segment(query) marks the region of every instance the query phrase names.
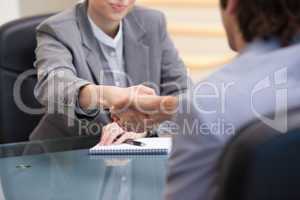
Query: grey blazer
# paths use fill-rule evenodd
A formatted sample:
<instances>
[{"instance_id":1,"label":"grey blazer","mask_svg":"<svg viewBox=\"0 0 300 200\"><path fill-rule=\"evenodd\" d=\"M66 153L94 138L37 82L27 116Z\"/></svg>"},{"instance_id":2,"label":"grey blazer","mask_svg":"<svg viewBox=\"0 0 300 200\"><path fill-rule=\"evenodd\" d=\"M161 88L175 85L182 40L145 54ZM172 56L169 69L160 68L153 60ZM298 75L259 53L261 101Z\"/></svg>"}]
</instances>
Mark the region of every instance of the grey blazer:
<instances>
[{"instance_id":1,"label":"grey blazer","mask_svg":"<svg viewBox=\"0 0 300 200\"><path fill-rule=\"evenodd\" d=\"M93 119L83 116L78 116L75 112L79 89L85 85L90 83L108 85L113 85L112 74L109 69L107 61L103 58L101 49L96 39L93 34L87 15L87 6L88 0L75 6L44 21L37 29L37 38L36 59L35 66L38 72L38 81L35 90L35 95L39 102L47 108L47 112L31 135L31 140L54 138L68 136L92 134L99 134L101 131L101 125L107 124L110 120L109 113L103 111ZM146 83L156 86L156 93L163 95L176 95L186 90L187 86L187 81L186 70L184 64L180 58L167 32L165 17L161 12L139 7L135 7L123 20L125 70L128 76L130 86Z\"/></svg>"},{"instance_id":2,"label":"grey blazer","mask_svg":"<svg viewBox=\"0 0 300 200\"><path fill-rule=\"evenodd\" d=\"M166 199L171 200L179 200L183 199L194 200L212 200L215 196L217 188L216 177L219 174L216 168L219 157L228 140L242 127L254 120L258 119L280 131L284 131L286 127L285 123L276 119L276 116L270 116L266 115L274 112L278 113L289 108L293 108L300 105L300 59L299 55L300 49L300 41L294 41L293 45L285 48L281 48L277 39L267 41L263 41L259 40L252 43L232 62L221 69L212 75L207 79L195 85L194 90L190 92L182 98L181 106L181 110L178 114L176 122L178 126L178 134L174 139L173 149L169 164L170 170L169 170Z\"/></svg>"}]
</instances>

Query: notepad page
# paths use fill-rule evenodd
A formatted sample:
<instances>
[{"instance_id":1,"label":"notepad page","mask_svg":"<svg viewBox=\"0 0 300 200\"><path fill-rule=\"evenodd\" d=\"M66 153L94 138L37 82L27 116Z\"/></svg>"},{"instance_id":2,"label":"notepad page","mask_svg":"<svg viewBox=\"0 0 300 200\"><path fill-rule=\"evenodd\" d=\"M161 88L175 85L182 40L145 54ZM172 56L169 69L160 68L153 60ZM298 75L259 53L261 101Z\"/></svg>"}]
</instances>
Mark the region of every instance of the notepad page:
<instances>
[{"instance_id":1,"label":"notepad page","mask_svg":"<svg viewBox=\"0 0 300 200\"><path fill-rule=\"evenodd\" d=\"M103 152L117 152L115 153L122 152L131 152L129 151L138 152L147 152L152 150L159 149L165 150L169 153L171 150L171 146L172 146L171 142L171 138L144 138L136 140L142 142L146 145L141 147L140 146L136 146L127 144L113 145L105 146L97 145L94 147L90 149L90 153L93 154L97 154L97 153L101 154Z\"/></svg>"}]
</instances>

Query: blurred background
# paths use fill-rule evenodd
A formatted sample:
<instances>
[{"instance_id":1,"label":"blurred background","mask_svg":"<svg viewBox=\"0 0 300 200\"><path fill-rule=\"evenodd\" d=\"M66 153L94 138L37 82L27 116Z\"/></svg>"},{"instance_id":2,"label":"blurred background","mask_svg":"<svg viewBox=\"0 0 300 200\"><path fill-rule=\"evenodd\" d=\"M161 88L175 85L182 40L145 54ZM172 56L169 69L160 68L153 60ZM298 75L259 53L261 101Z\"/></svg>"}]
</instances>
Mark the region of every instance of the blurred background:
<instances>
[{"instance_id":1,"label":"blurred background","mask_svg":"<svg viewBox=\"0 0 300 200\"><path fill-rule=\"evenodd\" d=\"M167 17L168 21L168 28L176 46L187 66L190 74L194 80L201 80L230 60L235 54L229 49L222 26L220 15L218 9L218 0L137 0L137 4L163 11ZM0 0L0 25L17 18L39 14L60 11L78 2L78 0Z\"/></svg>"}]
</instances>

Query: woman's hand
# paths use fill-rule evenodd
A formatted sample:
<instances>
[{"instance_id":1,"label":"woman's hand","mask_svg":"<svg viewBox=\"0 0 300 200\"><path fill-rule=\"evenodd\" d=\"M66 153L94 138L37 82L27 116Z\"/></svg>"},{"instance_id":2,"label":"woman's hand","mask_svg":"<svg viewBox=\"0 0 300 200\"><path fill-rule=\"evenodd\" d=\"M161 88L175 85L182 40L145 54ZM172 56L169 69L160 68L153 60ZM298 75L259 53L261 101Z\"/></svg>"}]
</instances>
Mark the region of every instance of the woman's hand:
<instances>
[{"instance_id":1,"label":"woman's hand","mask_svg":"<svg viewBox=\"0 0 300 200\"><path fill-rule=\"evenodd\" d=\"M104 127L102 131L102 135L100 143L100 145L116 145L121 144L125 142L129 139L133 139L133 140L141 138L146 137L146 133L141 133L127 132L122 129L117 123L111 123Z\"/></svg>"},{"instance_id":2,"label":"woman's hand","mask_svg":"<svg viewBox=\"0 0 300 200\"><path fill-rule=\"evenodd\" d=\"M134 86L127 88L122 88L114 86L94 85L91 84L84 87L80 90L79 99L79 103L82 109L93 109L97 108L102 107L110 109L120 110L130 107L137 95L156 95L154 89L141 85Z\"/></svg>"},{"instance_id":3,"label":"woman's hand","mask_svg":"<svg viewBox=\"0 0 300 200\"><path fill-rule=\"evenodd\" d=\"M108 86L108 88L104 88L104 92L105 96L104 95L106 107L111 108L109 109L119 110L126 109L131 106L139 94L140 95L147 95L145 96L152 95L156 96L155 90L152 89L143 85L139 85L130 87L126 88L123 88L111 86Z\"/></svg>"}]
</instances>

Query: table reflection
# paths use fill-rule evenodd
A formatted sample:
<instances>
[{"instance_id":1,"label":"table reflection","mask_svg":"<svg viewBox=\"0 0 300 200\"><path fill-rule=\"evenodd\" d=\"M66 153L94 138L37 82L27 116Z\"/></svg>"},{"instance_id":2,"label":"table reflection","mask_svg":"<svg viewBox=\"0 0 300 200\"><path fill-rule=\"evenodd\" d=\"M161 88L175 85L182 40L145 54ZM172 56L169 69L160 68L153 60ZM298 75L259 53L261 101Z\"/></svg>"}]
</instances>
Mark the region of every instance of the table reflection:
<instances>
[{"instance_id":1,"label":"table reflection","mask_svg":"<svg viewBox=\"0 0 300 200\"><path fill-rule=\"evenodd\" d=\"M11 146L0 146L0 174L2 199L13 200L25 199L36 200L44 199L47 200L57 199L88 200L142 200L162 199L165 182L166 164L167 157L163 156L142 156L124 157L92 156L88 155L88 148L94 145L92 141L86 142L86 146L82 144L78 145L78 141L64 141L64 146L60 143L42 142L38 143L16 144L15 147Z\"/></svg>"}]
</instances>

